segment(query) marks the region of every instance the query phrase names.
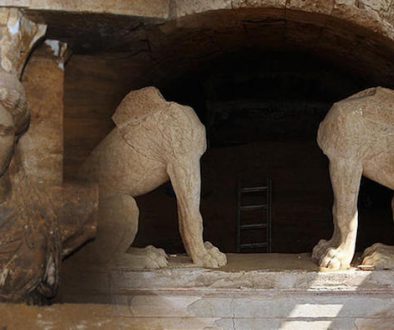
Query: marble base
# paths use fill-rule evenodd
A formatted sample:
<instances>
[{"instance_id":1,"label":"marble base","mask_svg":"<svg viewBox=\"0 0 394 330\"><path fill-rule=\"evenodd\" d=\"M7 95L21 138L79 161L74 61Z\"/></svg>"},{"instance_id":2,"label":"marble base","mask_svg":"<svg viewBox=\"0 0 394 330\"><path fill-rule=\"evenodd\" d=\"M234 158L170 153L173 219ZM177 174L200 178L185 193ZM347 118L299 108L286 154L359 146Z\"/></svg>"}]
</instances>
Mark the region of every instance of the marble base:
<instances>
[{"instance_id":1,"label":"marble base","mask_svg":"<svg viewBox=\"0 0 394 330\"><path fill-rule=\"evenodd\" d=\"M230 254L228 258L228 265L220 270L210 270L192 267L187 257L180 256L171 258L170 268L152 271L132 271L124 267L109 269L77 268L70 260L65 263L63 271L63 283L56 304L33 312L34 308L30 310L31 316L40 311L41 318L56 322L65 315L77 325L97 326L101 323L103 328L152 329L367 329L390 329L394 323L394 271L365 271L354 268L344 271L326 272L320 271L310 260L310 254L289 255L283 254L250 254L246 255ZM8 304L0 307L0 315L4 315L1 309L16 308Z\"/></svg>"}]
</instances>

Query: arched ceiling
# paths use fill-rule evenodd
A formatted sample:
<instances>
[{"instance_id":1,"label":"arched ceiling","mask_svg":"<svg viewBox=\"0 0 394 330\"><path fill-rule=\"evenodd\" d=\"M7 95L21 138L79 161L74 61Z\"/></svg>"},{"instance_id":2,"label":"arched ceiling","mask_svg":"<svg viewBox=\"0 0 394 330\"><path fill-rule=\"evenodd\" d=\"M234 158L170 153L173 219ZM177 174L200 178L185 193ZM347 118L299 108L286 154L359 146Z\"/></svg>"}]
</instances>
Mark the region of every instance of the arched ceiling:
<instances>
[{"instance_id":1,"label":"arched ceiling","mask_svg":"<svg viewBox=\"0 0 394 330\"><path fill-rule=\"evenodd\" d=\"M48 2L38 1L25 4L26 10L34 19L48 23L48 38L58 39L68 42L75 53L95 56L100 55L109 62L124 61L125 70L129 70L135 79L130 85L136 88L148 84L158 84L186 73L200 71L225 54L244 50L253 52L301 50L336 64L353 74L377 84L394 87L394 6L390 0L195 0L156 0L151 2L137 2L135 9L122 10L122 1L116 1L116 11L111 12L107 3L100 12L100 0L89 10L87 1L83 14L70 5L70 1L56 1L56 7L48 6Z\"/></svg>"},{"instance_id":2,"label":"arched ceiling","mask_svg":"<svg viewBox=\"0 0 394 330\"><path fill-rule=\"evenodd\" d=\"M147 29L147 35L149 40L151 61L150 72L154 81L158 81L188 71L200 71L212 62L227 53L239 52L245 50L250 52L285 51L303 51L334 63L352 73L377 84L392 85L394 81L394 44L390 39L366 28L335 18L320 14L297 11L283 11L258 9L242 9L238 10L222 10L189 16Z\"/></svg>"}]
</instances>

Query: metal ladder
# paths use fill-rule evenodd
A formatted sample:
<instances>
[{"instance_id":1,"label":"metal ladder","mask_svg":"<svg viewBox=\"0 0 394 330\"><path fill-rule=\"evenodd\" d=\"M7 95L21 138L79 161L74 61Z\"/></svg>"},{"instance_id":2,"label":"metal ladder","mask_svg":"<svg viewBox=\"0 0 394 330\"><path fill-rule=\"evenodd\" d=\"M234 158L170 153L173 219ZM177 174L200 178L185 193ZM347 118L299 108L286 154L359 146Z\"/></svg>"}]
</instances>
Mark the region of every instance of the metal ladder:
<instances>
[{"instance_id":1,"label":"metal ladder","mask_svg":"<svg viewBox=\"0 0 394 330\"><path fill-rule=\"evenodd\" d=\"M265 249L266 253L271 253L271 196L272 190L271 179L267 178L265 184L256 186L243 186L240 180L238 186L237 229L237 252L240 253L246 250L253 252L257 249ZM243 233L247 231L254 231L256 230L261 230L261 241L253 242L243 243ZM256 217L260 220L246 223L245 218L246 214L252 211L260 211L258 210L264 211ZM263 196L264 202L256 204L245 203L245 198L254 196L255 198L262 194Z\"/></svg>"}]
</instances>

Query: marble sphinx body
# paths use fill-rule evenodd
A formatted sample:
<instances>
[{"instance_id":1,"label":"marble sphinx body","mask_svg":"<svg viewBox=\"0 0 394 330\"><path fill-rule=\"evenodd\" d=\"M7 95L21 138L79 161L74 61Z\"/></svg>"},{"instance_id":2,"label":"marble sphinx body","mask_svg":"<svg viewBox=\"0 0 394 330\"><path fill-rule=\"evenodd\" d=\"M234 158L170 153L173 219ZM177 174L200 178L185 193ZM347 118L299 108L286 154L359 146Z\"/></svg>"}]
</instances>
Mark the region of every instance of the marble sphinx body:
<instances>
[{"instance_id":1,"label":"marble sphinx body","mask_svg":"<svg viewBox=\"0 0 394 330\"><path fill-rule=\"evenodd\" d=\"M164 251L151 246L141 249L129 248L134 239L138 229L138 208L133 197L148 193L170 179L177 197L179 229L186 251L196 265L215 268L226 265L226 256L210 243L203 241L203 221L199 210L200 202L200 159L206 148L205 129L192 109L189 107L166 101L155 87L149 87L130 92L123 100L114 113L113 117L116 127L94 150L82 167L80 175L89 181L98 183L100 192L98 233L95 241L91 243L82 252L91 258L92 262L105 263L121 260L125 264L133 268L159 268L167 265L167 257Z\"/></svg>"},{"instance_id":2,"label":"marble sphinx body","mask_svg":"<svg viewBox=\"0 0 394 330\"><path fill-rule=\"evenodd\" d=\"M320 266L335 269L347 268L350 264L354 255L358 222L357 203L361 177L363 175L389 188L394 190L394 90L378 87L365 90L335 104L320 125L318 133L318 142L320 147L330 160L329 167L334 196L333 214L334 232L331 240L321 240L314 249L312 257ZM364 252L363 264L372 266L376 268L394 268L394 247L392 247L377 243ZM394 213L394 198L391 205Z\"/></svg>"}]
</instances>

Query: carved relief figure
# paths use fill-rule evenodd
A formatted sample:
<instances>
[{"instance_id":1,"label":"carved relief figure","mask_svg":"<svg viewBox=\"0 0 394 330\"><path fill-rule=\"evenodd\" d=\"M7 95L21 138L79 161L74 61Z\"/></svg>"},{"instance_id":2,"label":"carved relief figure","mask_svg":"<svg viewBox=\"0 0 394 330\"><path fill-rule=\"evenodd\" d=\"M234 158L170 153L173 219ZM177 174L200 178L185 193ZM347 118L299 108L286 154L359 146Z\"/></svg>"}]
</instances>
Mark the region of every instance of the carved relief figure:
<instances>
[{"instance_id":1,"label":"carved relief figure","mask_svg":"<svg viewBox=\"0 0 394 330\"><path fill-rule=\"evenodd\" d=\"M51 298L55 293L59 283L59 271L62 258L86 241L94 236L96 228L94 214L98 198L96 188L54 187L42 186L27 176L18 159L12 158L19 138L28 128L30 117L24 88L19 80L26 60L35 42L45 34L46 27L30 21L17 10L13 9L0 8L0 174L0 301L22 301L41 302L42 298Z\"/></svg>"},{"instance_id":2,"label":"carved relief figure","mask_svg":"<svg viewBox=\"0 0 394 330\"><path fill-rule=\"evenodd\" d=\"M203 242L203 224L199 209L200 201L200 158L206 149L205 129L192 109L172 102L167 102L156 88L150 87L131 92L122 100L113 117L116 127L95 149L82 167L81 176L92 182L98 182L100 191L98 232L96 240L81 251L91 257L93 263L106 263L121 260L123 264L136 268L159 268L167 265L167 257L164 251L150 246L143 249L129 248L135 237L138 229L138 209L133 197L148 193L170 179L177 197L179 224L180 233L186 250L196 265L216 268L226 264L226 256L209 242Z\"/></svg>"},{"instance_id":3,"label":"carved relief figure","mask_svg":"<svg viewBox=\"0 0 394 330\"><path fill-rule=\"evenodd\" d=\"M314 248L312 257L320 266L332 269L348 268L354 255L358 222L357 207L357 201L361 177L363 175L389 188L394 190L394 90L378 87L363 91L335 104L320 125L318 133L318 142L320 147L330 160L330 173L334 196L333 214L334 232L331 240L321 240ZM364 252L363 264L373 266L377 268L394 268L394 248L380 244L376 244ZM392 205L394 212L394 199Z\"/></svg>"}]
</instances>

